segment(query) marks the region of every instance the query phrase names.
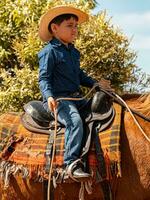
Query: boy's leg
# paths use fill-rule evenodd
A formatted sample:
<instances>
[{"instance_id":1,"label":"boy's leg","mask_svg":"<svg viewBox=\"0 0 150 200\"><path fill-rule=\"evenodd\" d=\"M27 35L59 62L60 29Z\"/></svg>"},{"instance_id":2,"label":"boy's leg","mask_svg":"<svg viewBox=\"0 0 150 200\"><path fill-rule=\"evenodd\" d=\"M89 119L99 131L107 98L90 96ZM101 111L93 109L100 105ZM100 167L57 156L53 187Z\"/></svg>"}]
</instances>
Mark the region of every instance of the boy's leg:
<instances>
[{"instance_id":1,"label":"boy's leg","mask_svg":"<svg viewBox=\"0 0 150 200\"><path fill-rule=\"evenodd\" d=\"M75 103L74 103L70 101L60 101L58 105L57 111L58 115L58 121L63 124L64 124L66 128L65 135L65 145L64 164L68 167L74 161L78 159L81 153L82 142L83 136L83 125L82 120L79 113L77 108L76 107ZM89 174L84 172L82 168L80 168L82 167L77 165L74 170L73 172L73 176L76 178L87 178L91 175ZM47 106L48 113L49 112L50 112L48 108Z\"/></svg>"},{"instance_id":2,"label":"boy's leg","mask_svg":"<svg viewBox=\"0 0 150 200\"><path fill-rule=\"evenodd\" d=\"M69 101L61 101L58 106L58 121L63 124L64 124L66 128L65 135L65 145L64 164L67 165L68 165L75 160L78 159L81 152L81 148L83 135L83 125L82 120L78 111L75 104L73 102Z\"/></svg>"}]
</instances>

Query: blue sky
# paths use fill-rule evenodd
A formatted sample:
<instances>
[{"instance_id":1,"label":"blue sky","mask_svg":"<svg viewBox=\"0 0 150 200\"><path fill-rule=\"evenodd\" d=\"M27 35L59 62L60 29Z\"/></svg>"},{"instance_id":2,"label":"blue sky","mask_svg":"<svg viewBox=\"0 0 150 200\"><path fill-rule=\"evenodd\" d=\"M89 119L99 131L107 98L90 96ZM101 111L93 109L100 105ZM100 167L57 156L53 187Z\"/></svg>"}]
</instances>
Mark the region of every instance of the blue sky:
<instances>
[{"instance_id":1,"label":"blue sky","mask_svg":"<svg viewBox=\"0 0 150 200\"><path fill-rule=\"evenodd\" d=\"M94 13L98 12L102 10L107 10L108 17L112 17L112 24L117 26L124 34L128 36L129 40L133 36L130 47L135 51L137 52L138 59L137 57L136 64L141 68L143 72L145 72L150 75L150 0L97 0L98 4L96 8L95 9Z\"/></svg>"}]
</instances>

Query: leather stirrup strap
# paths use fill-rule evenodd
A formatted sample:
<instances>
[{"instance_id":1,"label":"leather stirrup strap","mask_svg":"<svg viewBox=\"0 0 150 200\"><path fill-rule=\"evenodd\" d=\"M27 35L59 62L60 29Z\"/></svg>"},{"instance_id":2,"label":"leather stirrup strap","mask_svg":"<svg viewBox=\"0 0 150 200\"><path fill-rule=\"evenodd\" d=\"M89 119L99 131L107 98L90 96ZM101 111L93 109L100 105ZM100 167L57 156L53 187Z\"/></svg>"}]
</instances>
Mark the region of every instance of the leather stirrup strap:
<instances>
[{"instance_id":1,"label":"leather stirrup strap","mask_svg":"<svg viewBox=\"0 0 150 200\"><path fill-rule=\"evenodd\" d=\"M88 129L89 127L88 136L89 137L87 137L85 145L82 152L81 157L82 159L85 155L86 157L86 155L88 152L90 148L92 135L92 131L94 126L93 127L94 123L95 122L90 122L92 123L89 123Z\"/></svg>"},{"instance_id":2,"label":"leather stirrup strap","mask_svg":"<svg viewBox=\"0 0 150 200\"><path fill-rule=\"evenodd\" d=\"M107 175L106 173L106 169L104 157L103 152L100 141L98 135L98 131L96 127L95 129L93 134L95 147L97 160L98 164L98 170L102 178L105 179ZM96 122L95 125L96 126Z\"/></svg>"},{"instance_id":3,"label":"leather stirrup strap","mask_svg":"<svg viewBox=\"0 0 150 200\"><path fill-rule=\"evenodd\" d=\"M113 197L110 183L108 182L110 181L105 180L101 182L101 185L104 197L104 200L113 200Z\"/></svg>"}]
</instances>

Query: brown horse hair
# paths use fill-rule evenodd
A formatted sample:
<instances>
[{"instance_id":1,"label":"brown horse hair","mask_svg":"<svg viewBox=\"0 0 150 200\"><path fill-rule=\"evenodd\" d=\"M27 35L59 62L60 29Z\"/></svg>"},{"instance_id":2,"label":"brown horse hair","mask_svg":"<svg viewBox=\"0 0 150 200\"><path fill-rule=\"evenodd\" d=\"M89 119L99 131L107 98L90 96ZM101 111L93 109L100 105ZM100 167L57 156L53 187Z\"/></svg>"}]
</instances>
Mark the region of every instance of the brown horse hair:
<instances>
[{"instance_id":1,"label":"brown horse hair","mask_svg":"<svg viewBox=\"0 0 150 200\"><path fill-rule=\"evenodd\" d=\"M150 116L150 93L148 93L143 95L139 94L126 94L121 97L128 102L130 102L130 106L132 107L132 101L134 101L133 109L136 110L136 111L141 113L148 117ZM136 98L136 105L135 103L134 99L135 100Z\"/></svg>"}]
</instances>

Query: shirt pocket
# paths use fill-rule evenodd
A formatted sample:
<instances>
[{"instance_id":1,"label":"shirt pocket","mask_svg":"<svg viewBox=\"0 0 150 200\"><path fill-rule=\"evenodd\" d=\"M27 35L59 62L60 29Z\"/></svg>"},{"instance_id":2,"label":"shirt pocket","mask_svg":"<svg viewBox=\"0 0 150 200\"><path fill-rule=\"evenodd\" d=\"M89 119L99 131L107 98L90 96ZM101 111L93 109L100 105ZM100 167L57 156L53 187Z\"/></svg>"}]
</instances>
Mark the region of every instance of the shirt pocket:
<instances>
[{"instance_id":1,"label":"shirt pocket","mask_svg":"<svg viewBox=\"0 0 150 200\"><path fill-rule=\"evenodd\" d=\"M66 62L66 60L64 54L62 52L58 52L60 53L57 53L56 58L56 65L59 65L67 63Z\"/></svg>"},{"instance_id":2,"label":"shirt pocket","mask_svg":"<svg viewBox=\"0 0 150 200\"><path fill-rule=\"evenodd\" d=\"M67 73L67 75L69 70L70 72L70 65L68 63L67 56L66 58L63 52L58 52L56 58L55 63L56 69L55 67L55 72L58 74L62 74L62 75Z\"/></svg>"}]
</instances>

